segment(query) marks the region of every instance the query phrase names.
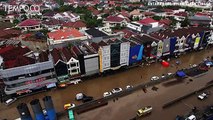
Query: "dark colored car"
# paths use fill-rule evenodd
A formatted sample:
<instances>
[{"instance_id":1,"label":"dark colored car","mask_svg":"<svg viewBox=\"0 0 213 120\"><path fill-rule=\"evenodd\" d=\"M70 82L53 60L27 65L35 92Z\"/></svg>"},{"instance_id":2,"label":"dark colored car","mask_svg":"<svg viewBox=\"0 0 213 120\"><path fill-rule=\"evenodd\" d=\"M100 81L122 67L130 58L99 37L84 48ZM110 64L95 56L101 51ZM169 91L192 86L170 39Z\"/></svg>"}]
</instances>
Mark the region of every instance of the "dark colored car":
<instances>
[{"instance_id":1,"label":"dark colored car","mask_svg":"<svg viewBox=\"0 0 213 120\"><path fill-rule=\"evenodd\" d=\"M88 102L93 100L93 97L89 96L87 96L83 98L82 101L83 103Z\"/></svg>"}]
</instances>

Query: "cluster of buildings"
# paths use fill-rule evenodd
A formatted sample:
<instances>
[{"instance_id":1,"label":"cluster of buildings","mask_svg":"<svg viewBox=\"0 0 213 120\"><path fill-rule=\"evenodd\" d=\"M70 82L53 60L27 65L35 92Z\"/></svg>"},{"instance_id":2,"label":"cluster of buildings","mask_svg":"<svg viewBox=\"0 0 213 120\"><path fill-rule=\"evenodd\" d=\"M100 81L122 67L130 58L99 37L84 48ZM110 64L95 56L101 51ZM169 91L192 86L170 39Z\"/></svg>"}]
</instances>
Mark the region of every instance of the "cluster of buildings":
<instances>
[{"instance_id":1,"label":"cluster of buildings","mask_svg":"<svg viewBox=\"0 0 213 120\"><path fill-rule=\"evenodd\" d=\"M211 29L202 27L187 27L178 29L161 31L148 34L139 34L130 30L123 31L124 36L120 38L112 37L107 37L107 35L97 29L92 28L87 30L87 34L94 35L99 32L98 36L94 36L94 39L85 40L83 41L79 40L65 45L53 45L53 47L48 50L36 53L25 47L8 45L0 49L1 62L2 68L0 72L4 83L6 85L5 90L5 94L20 94L43 88L50 88L56 86L56 84L69 84L73 81L82 77L90 76L96 74L104 73L111 70L115 70L132 65L155 61L193 50L198 50L203 49L213 44L213 35ZM66 30L59 30L55 36L52 32L48 34L50 38L51 36L57 37L61 35L67 35ZM58 41L58 39L51 39L54 41ZM131 34L128 38L126 34Z\"/></svg>"},{"instance_id":2,"label":"cluster of buildings","mask_svg":"<svg viewBox=\"0 0 213 120\"><path fill-rule=\"evenodd\" d=\"M27 13L27 19L21 20L22 13L9 13L0 19L6 27L0 26L0 63L1 67L0 74L5 86L4 92L8 95L17 94L19 95L45 88L49 88L71 84L76 80L92 75L105 73L112 70L116 70L133 65L138 65L144 62L151 62L173 56L193 50L198 50L206 48L213 44L213 34L210 28L212 25L212 12L197 12L188 17L190 24L183 28L178 22L175 27L171 25L172 21L168 17L172 17L181 23L190 14L183 9L175 9L141 8L143 4L135 4L129 3L122 6L122 1L80 1L68 0L63 3L66 5L83 6L87 3L87 10L91 12L93 17L103 20L103 27L88 28L86 24L79 15L70 11L56 13L55 11L45 12L44 14L36 13ZM49 47L45 50L39 49L32 51L29 46L21 44L26 40L34 42L41 40ZM58 4L53 0L50 0L36 4L41 5L41 11L57 8ZM33 4L28 0L1 2L0 6L7 4L22 4L20 3ZM129 12L125 10L116 11L118 10L111 11L112 6L117 6L137 8ZM21 21L16 26L10 27L6 26L6 21L13 23L17 19ZM154 16L166 18L158 20L153 19ZM40 30L47 30L46 37ZM33 15L41 15L41 18L34 18ZM139 2L136 0L130 0L129 2ZM98 4L97 9L92 5ZM122 28L116 30L115 27ZM207 27L201 27L202 24ZM108 15L105 17L102 15Z\"/></svg>"}]
</instances>

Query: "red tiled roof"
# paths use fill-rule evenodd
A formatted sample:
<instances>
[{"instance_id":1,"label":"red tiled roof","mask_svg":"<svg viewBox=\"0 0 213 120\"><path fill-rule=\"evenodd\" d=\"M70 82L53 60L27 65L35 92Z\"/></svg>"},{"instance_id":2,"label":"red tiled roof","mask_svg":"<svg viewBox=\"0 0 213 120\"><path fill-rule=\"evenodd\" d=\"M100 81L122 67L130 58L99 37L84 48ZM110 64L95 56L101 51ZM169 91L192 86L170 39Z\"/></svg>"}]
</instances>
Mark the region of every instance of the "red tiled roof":
<instances>
[{"instance_id":1,"label":"red tiled roof","mask_svg":"<svg viewBox=\"0 0 213 120\"><path fill-rule=\"evenodd\" d=\"M11 46L7 46L5 47L0 49L0 55L15 48L16 47L9 45Z\"/></svg>"},{"instance_id":2,"label":"red tiled roof","mask_svg":"<svg viewBox=\"0 0 213 120\"><path fill-rule=\"evenodd\" d=\"M209 30L209 28L201 27L188 27L190 28L186 28L178 29L173 31L169 30L161 31L163 32L158 32L150 34L150 35L154 37L162 40L166 38L167 37L180 37L184 36L187 37L188 35L195 34L202 32L206 30Z\"/></svg>"},{"instance_id":3,"label":"red tiled roof","mask_svg":"<svg viewBox=\"0 0 213 120\"><path fill-rule=\"evenodd\" d=\"M97 43L93 42L92 41L91 45L96 51L97 53L99 49L99 45Z\"/></svg>"},{"instance_id":4,"label":"red tiled roof","mask_svg":"<svg viewBox=\"0 0 213 120\"><path fill-rule=\"evenodd\" d=\"M76 37L80 37L84 36L82 33L75 29L71 28L67 28L59 30L53 32L49 32L48 34L49 38L56 40L67 39L73 37L73 38Z\"/></svg>"},{"instance_id":5,"label":"red tiled roof","mask_svg":"<svg viewBox=\"0 0 213 120\"><path fill-rule=\"evenodd\" d=\"M173 10L171 9L162 9L162 11L167 12L173 12Z\"/></svg>"},{"instance_id":6,"label":"red tiled roof","mask_svg":"<svg viewBox=\"0 0 213 120\"><path fill-rule=\"evenodd\" d=\"M64 48L61 49L62 54L65 56L67 61L69 61L73 55L69 49L64 47Z\"/></svg>"},{"instance_id":7,"label":"red tiled roof","mask_svg":"<svg viewBox=\"0 0 213 120\"><path fill-rule=\"evenodd\" d=\"M78 47L77 46L73 46L71 49L71 52L74 54L75 58L78 58L78 55L82 54L82 53Z\"/></svg>"},{"instance_id":8,"label":"red tiled roof","mask_svg":"<svg viewBox=\"0 0 213 120\"><path fill-rule=\"evenodd\" d=\"M194 15L197 16L204 16L209 17L212 16L208 13L200 12L198 12Z\"/></svg>"},{"instance_id":9,"label":"red tiled roof","mask_svg":"<svg viewBox=\"0 0 213 120\"><path fill-rule=\"evenodd\" d=\"M70 27L78 29L79 28L86 27L86 25L83 21L79 20L80 21L72 22L64 22L62 26L66 27Z\"/></svg>"},{"instance_id":10,"label":"red tiled roof","mask_svg":"<svg viewBox=\"0 0 213 120\"><path fill-rule=\"evenodd\" d=\"M27 53L31 51L28 47L23 47L25 48L19 47L14 47L14 48L4 52L5 53L1 53L1 57L2 56L4 61L14 60L16 57L22 55L22 56Z\"/></svg>"},{"instance_id":11,"label":"red tiled roof","mask_svg":"<svg viewBox=\"0 0 213 120\"><path fill-rule=\"evenodd\" d=\"M62 60L62 58L58 50L54 48L51 52L51 54L53 58L53 60L55 64L60 60Z\"/></svg>"},{"instance_id":12,"label":"red tiled roof","mask_svg":"<svg viewBox=\"0 0 213 120\"><path fill-rule=\"evenodd\" d=\"M187 17L189 15L185 12L178 12L180 13L176 13L173 15L178 16Z\"/></svg>"},{"instance_id":13,"label":"red tiled roof","mask_svg":"<svg viewBox=\"0 0 213 120\"><path fill-rule=\"evenodd\" d=\"M55 19L48 19L48 21L42 21L42 24L49 25L59 25L63 23L63 21Z\"/></svg>"},{"instance_id":14,"label":"red tiled roof","mask_svg":"<svg viewBox=\"0 0 213 120\"><path fill-rule=\"evenodd\" d=\"M142 14L146 16L151 16L155 14L152 12L143 12Z\"/></svg>"},{"instance_id":15,"label":"red tiled roof","mask_svg":"<svg viewBox=\"0 0 213 120\"><path fill-rule=\"evenodd\" d=\"M122 22L124 19L117 16L108 16L106 19L106 21L115 22Z\"/></svg>"},{"instance_id":16,"label":"red tiled roof","mask_svg":"<svg viewBox=\"0 0 213 120\"><path fill-rule=\"evenodd\" d=\"M100 46L106 46L108 44L106 42L102 41L101 41L97 44Z\"/></svg>"},{"instance_id":17,"label":"red tiled roof","mask_svg":"<svg viewBox=\"0 0 213 120\"><path fill-rule=\"evenodd\" d=\"M129 13L125 11L121 11L121 13L120 14L125 17L129 18L130 16L130 14Z\"/></svg>"},{"instance_id":18,"label":"red tiled roof","mask_svg":"<svg viewBox=\"0 0 213 120\"><path fill-rule=\"evenodd\" d=\"M171 20L167 19L161 19L159 22L159 23L167 25L170 25L171 24Z\"/></svg>"},{"instance_id":19,"label":"red tiled roof","mask_svg":"<svg viewBox=\"0 0 213 120\"><path fill-rule=\"evenodd\" d=\"M8 39L12 37L17 37L21 34L21 30L9 29L5 30L0 30L0 38L3 38Z\"/></svg>"},{"instance_id":20,"label":"red tiled roof","mask_svg":"<svg viewBox=\"0 0 213 120\"><path fill-rule=\"evenodd\" d=\"M44 62L49 60L48 56L48 52L46 51L42 51L39 55L39 62Z\"/></svg>"},{"instance_id":21,"label":"red tiled roof","mask_svg":"<svg viewBox=\"0 0 213 120\"><path fill-rule=\"evenodd\" d=\"M18 24L18 26L22 27L27 26L33 26L40 25L40 21L38 20L32 19L28 19L26 20L25 20Z\"/></svg>"},{"instance_id":22,"label":"red tiled roof","mask_svg":"<svg viewBox=\"0 0 213 120\"><path fill-rule=\"evenodd\" d=\"M27 65L35 63L35 59L34 59L20 55L15 58L17 59L6 61L4 64L4 65L6 69L16 67Z\"/></svg>"},{"instance_id":23,"label":"red tiled roof","mask_svg":"<svg viewBox=\"0 0 213 120\"><path fill-rule=\"evenodd\" d=\"M157 22L159 22L151 18L146 18L144 19L143 19L139 21L138 22L138 23L146 25L152 23Z\"/></svg>"}]
</instances>

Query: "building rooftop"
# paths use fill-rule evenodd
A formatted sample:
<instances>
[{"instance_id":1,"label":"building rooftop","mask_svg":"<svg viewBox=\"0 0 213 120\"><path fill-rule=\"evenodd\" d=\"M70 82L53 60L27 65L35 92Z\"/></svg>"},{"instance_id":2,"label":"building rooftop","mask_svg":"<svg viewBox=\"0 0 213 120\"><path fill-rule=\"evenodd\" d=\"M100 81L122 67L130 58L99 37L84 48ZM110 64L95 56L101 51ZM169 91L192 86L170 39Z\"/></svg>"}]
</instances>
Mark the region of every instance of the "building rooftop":
<instances>
[{"instance_id":1,"label":"building rooftop","mask_svg":"<svg viewBox=\"0 0 213 120\"><path fill-rule=\"evenodd\" d=\"M40 23L40 20L32 19L29 19L25 20L18 24L17 26L22 27L28 26L26 27L33 26L40 25L41 21Z\"/></svg>"},{"instance_id":2,"label":"building rooftop","mask_svg":"<svg viewBox=\"0 0 213 120\"><path fill-rule=\"evenodd\" d=\"M49 52L47 51L42 51L41 53L40 51L39 58L39 62L44 62L49 60L49 56L48 58Z\"/></svg>"},{"instance_id":3,"label":"building rooftop","mask_svg":"<svg viewBox=\"0 0 213 120\"><path fill-rule=\"evenodd\" d=\"M146 18L144 19L143 19L137 22L144 25L145 25L156 22L159 22L151 18Z\"/></svg>"},{"instance_id":4,"label":"building rooftop","mask_svg":"<svg viewBox=\"0 0 213 120\"><path fill-rule=\"evenodd\" d=\"M93 37L103 37L108 36L108 35L99 30L95 28L91 28L87 30L85 30L85 32Z\"/></svg>"},{"instance_id":5,"label":"building rooftop","mask_svg":"<svg viewBox=\"0 0 213 120\"><path fill-rule=\"evenodd\" d=\"M53 60L55 64L60 60L62 60L62 58L58 49L54 48L51 52L51 54L53 58Z\"/></svg>"},{"instance_id":6,"label":"building rooftop","mask_svg":"<svg viewBox=\"0 0 213 120\"><path fill-rule=\"evenodd\" d=\"M124 19L120 17L116 16L108 16L105 21L114 22L122 22Z\"/></svg>"},{"instance_id":7,"label":"building rooftop","mask_svg":"<svg viewBox=\"0 0 213 120\"><path fill-rule=\"evenodd\" d=\"M79 20L80 21L72 22L64 22L62 25L62 26L67 27L75 28L78 29L84 27L86 27L86 25L83 21Z\"/></svg>"},{"instance_id":8,"label":"building rooftop","mask_svg":"<svg viewBox=\"0 0 213 120\"><path fill-rule=\"evenodd\" d=\"M53 32L49 32L48 35L50 39L57 40L66 39L71 38L80 37L84 36L81 32L76 29L70 28L63 28L65 29L61 29Z\"/></svg>"}]
</instances>

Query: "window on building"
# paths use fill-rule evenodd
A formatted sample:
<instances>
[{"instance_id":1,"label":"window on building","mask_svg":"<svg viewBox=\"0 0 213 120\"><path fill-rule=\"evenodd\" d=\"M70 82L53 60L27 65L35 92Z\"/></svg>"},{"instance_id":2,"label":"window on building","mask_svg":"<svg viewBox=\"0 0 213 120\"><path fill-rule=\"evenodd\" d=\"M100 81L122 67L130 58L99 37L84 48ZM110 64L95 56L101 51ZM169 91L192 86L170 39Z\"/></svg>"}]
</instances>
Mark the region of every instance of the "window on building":
<instances>
[{"instance_id":1,"label":"window on building","mask_svg":"<svg viewBox=\"0 0 213 120\"><path fill-rule=\"evenodd\" d=\"M71 63L70 66L72 67L76 67L76 63Z\"/></svg>"}]
</instances>

